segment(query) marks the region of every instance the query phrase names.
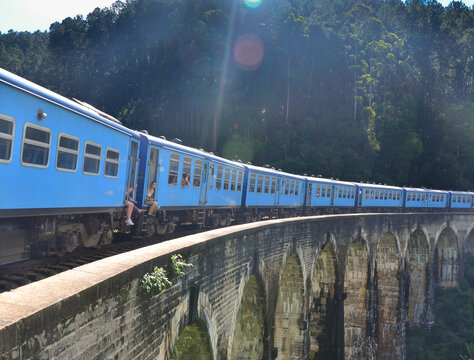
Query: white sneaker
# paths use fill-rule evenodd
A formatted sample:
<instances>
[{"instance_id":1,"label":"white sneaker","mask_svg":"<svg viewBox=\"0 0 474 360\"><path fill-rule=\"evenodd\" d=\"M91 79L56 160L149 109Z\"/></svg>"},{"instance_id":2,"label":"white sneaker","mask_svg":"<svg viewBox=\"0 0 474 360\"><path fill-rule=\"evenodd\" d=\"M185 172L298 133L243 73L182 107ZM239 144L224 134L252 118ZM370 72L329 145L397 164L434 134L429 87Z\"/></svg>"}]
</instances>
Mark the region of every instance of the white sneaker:
<instances>
[{"instance_id":1,"label":"white sneaker","mask_svg":"<svg viewBox=\"0 0 474 360\"><path fill-rule=\"evenodd\" d=\"M131 219L126 219L125 223L128 225L133 226L134 224Z\"/></svg>"}]
</instances>

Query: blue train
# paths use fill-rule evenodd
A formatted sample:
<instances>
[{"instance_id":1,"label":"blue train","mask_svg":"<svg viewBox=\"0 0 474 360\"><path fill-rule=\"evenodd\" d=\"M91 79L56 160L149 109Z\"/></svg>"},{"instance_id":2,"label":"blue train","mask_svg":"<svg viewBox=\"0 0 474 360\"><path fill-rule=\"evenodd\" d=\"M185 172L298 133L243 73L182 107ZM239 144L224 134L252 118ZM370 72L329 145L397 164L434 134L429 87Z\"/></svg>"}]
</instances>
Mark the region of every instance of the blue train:
<instances>
[{"instance_id":1,"label":"blue train","mask_svg":"<svg viewBox=\"0 0 474 360\"><path fill-rule=\"evenodd\" d=\"M209 228L263 219L338 212L371 211L403 211L440 209L473 210L474 192L432 190L359 183L290 174L267 166L261 167L225 159L211 153L185 146L178 141L171 141L127 128L116 119L83 102L68 99L4 70L0 69L0 187L4 190L0 202L0 265L47 254L59 254L72 251L78 247L95 247L112 242L114 231L146 235L171 233L178 225L193 224ZM142 213L134 217L135 224L131 226L125 223L124 201L128 198L144 210L149 207L144 203L157 202L156 214ZM127 189L134 189L128 196ZM151 191L154 181L157 186Z\"/></svg>"}]
</instances>

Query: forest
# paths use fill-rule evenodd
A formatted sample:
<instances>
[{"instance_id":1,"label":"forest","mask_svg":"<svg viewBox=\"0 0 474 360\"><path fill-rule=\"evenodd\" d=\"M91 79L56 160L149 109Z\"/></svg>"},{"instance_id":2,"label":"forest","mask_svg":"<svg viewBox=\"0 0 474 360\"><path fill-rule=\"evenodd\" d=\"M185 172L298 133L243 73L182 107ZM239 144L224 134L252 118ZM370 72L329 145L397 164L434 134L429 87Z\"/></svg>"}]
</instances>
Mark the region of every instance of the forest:
<instances>
[{"instance_id":1,"label":"forest","mask_svg":"<svg viewBox=\"0 0 474 360\"><path fill-rule=\"evenodd\" d=\"M86 17L78 16L53 23L47 32L0 32L0 67L68 97L84 101L120 119L126 126L169 138L180 138L186 144L229 158L260 165L267 164L290 172L359 181L443 189L474 190L474 10L455 0L446 8L434 0L129 0L116 2L109 8L97 8Z\"/></svg>"}]
</instances>

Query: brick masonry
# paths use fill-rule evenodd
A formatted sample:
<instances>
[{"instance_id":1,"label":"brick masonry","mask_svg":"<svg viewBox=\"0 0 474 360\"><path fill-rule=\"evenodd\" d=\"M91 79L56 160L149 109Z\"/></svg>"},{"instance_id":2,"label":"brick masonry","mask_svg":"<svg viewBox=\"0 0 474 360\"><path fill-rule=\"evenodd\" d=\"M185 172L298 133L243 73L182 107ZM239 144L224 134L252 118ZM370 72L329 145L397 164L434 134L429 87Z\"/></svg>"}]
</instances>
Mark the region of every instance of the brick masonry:
<instances>
[{"instance_id":1,"label":"brick masonry","mask_svg":"<svg viewBox=\"0 0 474 360\"><path fill-rule=\"evenodd\" d=\"M405 359L405 324L429 326L434 320L433 311L435 286L453 287L462 276L465 253L474 253L474 214L442 214L339 215L277 220L230 227L166 242L98 261L0 295L0 359L166 359L195 350L200 359L302 359L306 358L369 359ZM194 266L183 279L173 279L174 285L164 291L147 294L140 288L139 279L154 266L166 266L174 253L179 253Z\"/></svg>"}]
</instances>

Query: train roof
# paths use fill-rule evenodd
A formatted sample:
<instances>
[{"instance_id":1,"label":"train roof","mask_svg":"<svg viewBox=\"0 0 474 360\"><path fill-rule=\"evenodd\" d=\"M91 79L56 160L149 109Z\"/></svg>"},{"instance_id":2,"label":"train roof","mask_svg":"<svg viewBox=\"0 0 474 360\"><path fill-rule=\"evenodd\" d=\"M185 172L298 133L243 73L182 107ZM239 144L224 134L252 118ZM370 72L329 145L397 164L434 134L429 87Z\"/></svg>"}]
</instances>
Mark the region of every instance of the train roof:
<instances>
[{"instance_id":1,"label":"train roof","mask_svg":"<svg viewBox=\"0 0 474 360\"><path fill-rule=\"evenodd\" d=\"M73 112L77 113L89 119L100 123L104 125L137 138L139 138L138 133L122 125L120 121L86 103L75 100L71 100L43 87L10 72L4 69L0 68L0 82L1 82L49 102Z\"/></svg>"},{"instance_id":2,"label":"train roof","mask_svg":"<svg viewBox=\"0 0 474 360\"><path fill-rule=\"evenodd\" d=\"M284 176L302 180L303 182L304 178L304 177L300 175L293 174L285 172L281 170L277 170L274 168L272 168L264 166L258 166L251 164L244 164L244 166L248 168L250 170L267 173L270 174L277 176Z\"/></svg>"},{"instance_id":3,"label":"train roof","mask_svg":"<svg viewBox=\"0 0 474 360\"><path fill-rule=\"evenodd\" d=\"M178 152L195 156L217 162L236 167L244 168L243 164L220 157L209 152L184 145L159 137L148 134L144 132L140 132L141 136L147 139L148 143L165 148Z\"/></svg>"},{"instance_id":4,"label":"train roof","mask_svg":"<svg viewBox=\"0 0 474 360\"><path fill-rule=\"evenodd\" d=\"M332 184L348 186L353 186L353 188L356 184L352 182L347 181L343 181L336 179L331 179L316 177L306 177L307 180L311 182L316 182L328 184Z\"/></svg>"},{"instance_id":5,"label":"train roof","mask_svg":"<svg viewBox=\"0 0 474 360\"><path fill-rule=\"evenodd\" d=\"M474 192L470 191L445 191L451 193L451 194L462 195L474 195Z\"/></svg>"},{"instance_id":6,"label":"train roof","mask_svg":"<svg viewBox=\"0 0 474 360\"><path fill-rule=\"evenodd\" d=\"M402 188L400 187L389 185L374 184L366 183L354 183L360 187L365 188L383 189L394 190L402 190Z\"/></svg>"}]
</instances>

